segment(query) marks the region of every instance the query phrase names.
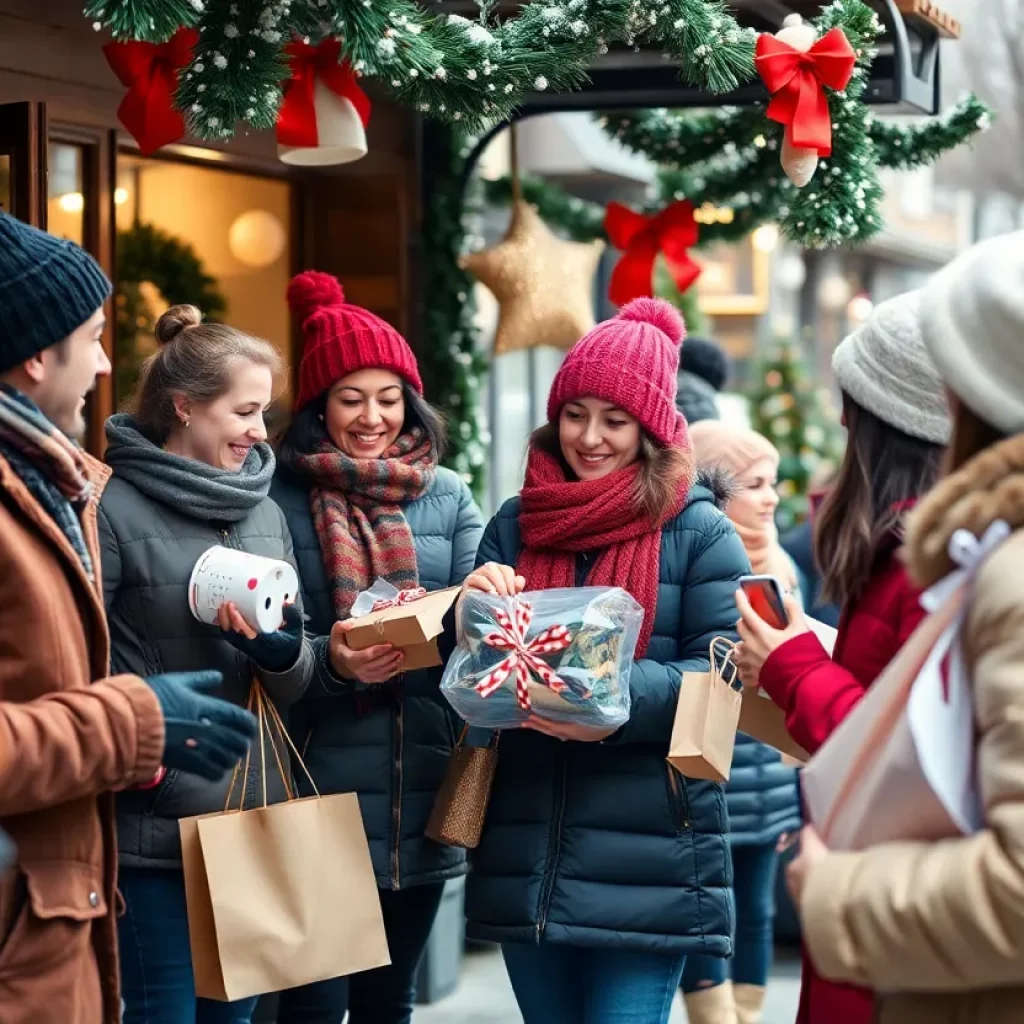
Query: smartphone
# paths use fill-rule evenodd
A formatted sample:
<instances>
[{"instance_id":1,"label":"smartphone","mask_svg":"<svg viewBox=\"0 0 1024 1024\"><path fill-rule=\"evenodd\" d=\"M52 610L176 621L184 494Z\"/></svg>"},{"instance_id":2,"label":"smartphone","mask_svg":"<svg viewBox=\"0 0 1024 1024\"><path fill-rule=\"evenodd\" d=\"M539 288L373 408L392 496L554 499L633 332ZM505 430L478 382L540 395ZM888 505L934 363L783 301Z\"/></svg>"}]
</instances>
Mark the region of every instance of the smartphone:
<instances>
[{"instance_id":1,"label":"smartphone","mask_svg":"<svg viewBox=\"0 0 1024 1024\"><path fill-rule=\"evenodd\" d=\"M778 629L785 629L788 624L788 616L785 610L782 586L775 577L768 575L752 575L741 577L740 585L756 614L772 627Z\"/></svg>"}]
</instances>

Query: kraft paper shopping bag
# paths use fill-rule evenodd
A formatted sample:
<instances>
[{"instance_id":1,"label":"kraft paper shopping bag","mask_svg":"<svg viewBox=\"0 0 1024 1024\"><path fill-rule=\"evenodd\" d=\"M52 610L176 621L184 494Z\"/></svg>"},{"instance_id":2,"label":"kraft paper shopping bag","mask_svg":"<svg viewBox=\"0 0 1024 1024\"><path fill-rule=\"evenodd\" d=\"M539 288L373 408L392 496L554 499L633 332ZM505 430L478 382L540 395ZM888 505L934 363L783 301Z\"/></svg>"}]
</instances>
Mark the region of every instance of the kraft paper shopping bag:
<instances>
[{"instance_id":1,"label":"kraft paper shopping bag","mask_svg":"<svg viewBox=\"0 0 1024 1024\"><path fill-rule=\"evenodd\" d=\"M811 756L788 733L785 722L785 714L778 706L755 687L743 687L738 726L739 731L771 747L800 765L805 764Z\"/></svg>"},{"instance_id":2,"label":"kraft paper shopping bag","mask_svg":"<svg viewBox=\"0 0 1024 1024\"><path fill-rule=\"evenodd\" d=\"M287 800L283 803L183 819L179 821L196 992L199 997L232 1001L383 966L390 962L375 879L357 797L350 793ZM255 702L261 729L276 728L287 739L275 709L254 682ZM244 795L247 766L242 773L241 791Z\"/></svg>"},{"instance_id":3,"label":"kraft paper shopping bag","mask_svg":"<svg viewBox=\"0 0 1024 1024\"><path fill-rule=\"evenodd\" d=\"M683 673L667 761L686 777L723 782L729 778L741 703L741 694L735 686L736 672L731 660L734 643L723 638L715 638L710 647L710 667L707 673L691 672Z\"/></svg>"}]
</instances>

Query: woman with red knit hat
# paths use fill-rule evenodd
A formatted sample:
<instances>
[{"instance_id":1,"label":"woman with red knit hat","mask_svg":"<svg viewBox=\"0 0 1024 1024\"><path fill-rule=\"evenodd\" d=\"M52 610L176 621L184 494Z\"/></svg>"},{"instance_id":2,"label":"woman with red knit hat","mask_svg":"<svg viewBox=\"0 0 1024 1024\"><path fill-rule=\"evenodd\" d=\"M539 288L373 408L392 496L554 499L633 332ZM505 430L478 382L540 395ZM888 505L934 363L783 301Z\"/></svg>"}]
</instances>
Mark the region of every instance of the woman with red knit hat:
<instances>
[{"instance_id":1,"label":"woman with red knit hat","mask_svg":"<svg viewBox=\"0 0 1024 1024\"><path fill-rule=\"evenodd\" d=\"M424 830L455 739L451 712L438 690L441 669L402 671L402 652L385 643L357 652L344 643L353 600L380 576L402 590L419 587L432 591L460 584L472 569L483 520L463 479L438 465L446 442L442 419L425 401L415 357L400 332L371 312L346 302L337 279L311 270L295 277L288 290L289 304L302 322L305 339L294 420L282 441L272 493L286 515L293 539L317 667L313 683L291 717L296 742L321 793L357 792L380 893L392 965L282 994L278 1024L341 1024L347 1009L349 1024L403 1024L411 1019L416 971L440 902L444 881L466 872L464 852L427 840Z\"/></svg>"},{"instance_id":2,"label":"woman with red knit hat","mask_svg":"<svg viewBox=\"0 0 1024 1024\"><path fill-rule=\"evenodd\" d=\"M685 422L674 403L683 321L672 307L660 300L638 299L589 333L568 354L551 387L547 422L531 438L524 488L490 521L468 587L496 593L589 585L623 587L644 607L645 616L630 681L631 718L614 734L532 720L525 729L505 732L481 844L475 852L466 894L469 935L501 944L511 982L526 1024L657 1024L667 1022L687 953L730 956L733 916L725 804L721 785L680 777L665 761L683 673L708 671L710 641L735 634L734 590L750 566L742 544L708 486L697 480Z\"/></svg>"}]
</instances>

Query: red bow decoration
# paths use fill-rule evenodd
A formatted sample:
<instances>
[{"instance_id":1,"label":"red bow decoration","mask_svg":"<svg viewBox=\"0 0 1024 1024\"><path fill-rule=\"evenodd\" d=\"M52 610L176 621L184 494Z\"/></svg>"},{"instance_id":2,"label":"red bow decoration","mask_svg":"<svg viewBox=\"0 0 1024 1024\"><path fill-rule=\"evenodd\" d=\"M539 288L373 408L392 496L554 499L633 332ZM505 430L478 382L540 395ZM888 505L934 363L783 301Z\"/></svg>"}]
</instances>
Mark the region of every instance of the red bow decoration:
<instances>
[{"instance_id":1,"label":"red bow decoration","mask_svg":"<svg viewBox=\"0 0 1024 1024\"><path fill-rule=\"evenodd\" d=\"M327 38L315 47L297 40L287 45L285 49L291 63L291 76L284 88L283 100L276 127L278 143L283 146L309 148L316 147L319 143L314 103L315 85L318 78L333 92L351 102L365 128L370 120L371 105L368 97L359 85L349 62L341 60L341 44L337 38Z\"/></svg>"},{"instance_id":2,"label":"red bow decoration","mask_svg":"<svg viewBox=\"0 0 1024 1024\"><path fill-rule=\"evenodd\" d=\"M701 267L689 256L687 249L698 243L699 233L692 202L686 200L673 202L657 215L647 217L617 202L610 202L606 209L604 227L610 242L623 253L613 272L609 288L609 299L620 307L635 298L652 295L654 265L657 254L661 251L680 293L691 287L701 274Z\"/></svg>"},{"instance_id":3,"label":"red bow decoration","mask_svg":"<svg viewBox=\"0 0 1024 1024\"><path fill-rule=\"evenodd\" d=\"M786 126L787 140L795 147L816 150L820 158L830 156L832 149L832 121L824 86L837 91L845 90L855 70L856 55L842 29L837 27L828 32L806 52L801 52L770 34L763 34L758 37L756 49L756 65L772 97L766 112L769 118Z\"/></svg>"},{"instance_id":4,"label":"red bow decoration","mask_svg":"<svg viewBox=\"0 0 1024 1024\"><path fill-rule=\"evenodd\" d=\"M516 697L521 710L530 711L532 704L527 690L531 673L554 692L561 694L568 686L538 655L562 651L571 644L572 638L566 626L557 625L541 632L528 644L525 639L533 616L533 608L529 602L517 601L513 615L503 609L497 609L495 617L500 630L483 637L483 643L509 654L474 687L481 697L488 697L499 689L514 671L516 675Z\"/></svg>"},{"instance_id":5,"label":"red bow decoration","mask_svg":"<svg viewBox=\"0 0 1024 1024\"><path fill-rule=\"evenodd\" d=\"M185 134L185 123L181 114L174 106L174 95L177 88L179 72L190 62L199 34L195 29L181 28L167 42L160 44L139 41L109 42L102 48L108 63L121 82L129 90L117 111L118 118L136 140L143 155L148 156L164 146L180 139Z\"/></svg>"},{"instance_id":6,"label":"red bow decoration","mask_svg":"<svg viewBox=\"0 0 1024 1024\"><path fill-rule=\"evenodd\" d=\"M372 607L371 612L376 612L399 606L403 606L414 602L426 596L427 592L425 588L420 587L400 591L393 599L384 598L376 601Z\"/></svg>"}]
</instances>

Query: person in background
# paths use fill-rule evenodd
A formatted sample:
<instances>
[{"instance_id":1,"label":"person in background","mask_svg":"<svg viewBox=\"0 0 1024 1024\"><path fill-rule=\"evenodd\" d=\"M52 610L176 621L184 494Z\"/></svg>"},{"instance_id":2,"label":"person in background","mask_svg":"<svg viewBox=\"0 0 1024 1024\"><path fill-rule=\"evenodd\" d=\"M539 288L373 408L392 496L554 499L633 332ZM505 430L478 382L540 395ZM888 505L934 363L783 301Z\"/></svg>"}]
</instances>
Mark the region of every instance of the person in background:
<instances>
[{"instance_id":1,"label":"person in background","mask_svg":"<svg viewBox=\"0 0 1024 1024\"><path fill-rule=\"evenodd\" d=\"M441 668L403 671L401 651L383 643L357 652L344 642L356 596L382 577L401 590L424 587L428 592L459 585L471 569L484 524L464 480L439 464L446 443L442 418L425 400L415 356L398 331L371 312L346 302L339 282L330 275L307 270L291 282L287 299L303 326L305 338L295 418L280 446L281 467L271 491L283 508L294 538L319 671L295 716L296 742L321 793L357 792L377 880L392 965L282 993L278 1024L341 1024L347 1010L349 1024L403 1024L411 1019L417 970L440 904L445 881L466 873L465 851L435 843L423 834L455 740L453 715L439 690ZM450 615L441 651L454 649L454 615Z\"/></svg>"},{"instance_id":2,"label":"person in background","mask_svg":"<svg viewBox=\"0 0 1024 1024\"><path fill-rule=\"evenodd\" d=\"M246 706L254 678L281 711L302 695L313 669L312 650L303 642L301 605L294 603L285 609L285 621L276 633L260 633L229 601L220 606L217 626L198 622L189 606L189 587L193 567L207 549L220 545L294 564L290 535L282 512L268 496L275 462L263 421L282 361L275 346L223 324L204 323L199 309L184 304L165 311L156 324L157 351L144 365L127 413L113 416L106 423L106 460L114 472L99 506L103 586L111 633L113 665L117 670L139 674L213 666L224 676L220 694L235 705ZM127 908L119 921L121 971L125 1003L124 1024L246 1024L257 1000L224 1003L195 997L178 820L224 809L234 780L232 807L263 803L262 765L266 764L266 801L284 801L287 792L268 732L264 738L264 757L254 756L244 778L210 781L169 771L154 789L120 794L117 809L121 891ZM280 740L276 743L287 767L287 751Z\"/></svg>"},{"instance_id":3,"label":"person in background","mask_svg":"<svg viewBox=\"0 0 1024 1024\"><path fill-rule=\"evenodd\" d=\"M696 955L688 958L682 981L690 1024L759 1024L773 952L774 893L778 859L776 843L782 835L799 827L801 818L795 768L784 765L779 752L742 734L738 735L727 790L736 913L735 950L731 961ZM774 576L787 594L800 598L799 576L791 560L780 546L774 520L779 499L775 489L780 454L765 437L749 429L709 420L691 426L690 436L698 466L728 474L732 495L725 509L743 543L755 574Z\"/></svg>"},{"instance_id":4,"label":"person in background","mask_svg":"<svg viewBox=\"0 0 1024 1024\"><path fill-rule=\"evenodd\" d=\"M150 677L109 674L109 640L102 599L96 514L110 472L72 441L84 431L83 408L96 380L111 370L102 342L110 283L92 258L73 243L57 239L0 213L0 598L0 744L5 768L0 773L0 823L14 842L13 863L0 877L0 1019L6 1024L112 1024L120 1018L116 930L116 845L113 792L152 782L162 764L215 780L246 754L256 723L244 711L195 691L220 681L217 671Z\"/></svg>"},{"instance_id":5,"label":"person in background","mask_svg":"<svg viewBox=\"0 0 1024 1024\"><path fill-rule=\"evenodd\" d=\"M781 546L793 561L800 575L803 607L818 620L834 628L838 626L841 611L835 604L821 601L822 577L814 557L814 526L819 509L835 479L835 470L830 467L824 475L812 476L808 497L809 510L807 518L780 539Z\"/></svg>"},{"instance_id":6,"label":"person in background","mask_svg":"<svg viewBox=\"0 0 1024 1024\"><path fill-rule=\"evenodd\" d=\"M577 586L620 586L644 607L644 619L630 680L631 712L628 723L614 733L530 719L525 729L504 732L482 840L475 853L467 890L468 932L474 939L499 942L525 1024L665 1024L688 954L699 952L726 958L732 949L731 875L721 786L681 777L665 761L683 672L707 672L712 639L734 635L733 590L750 565L739 538L708 488L697 482L685 421L675 406L676 374L684 327L678 312L661 300L638 299L589 333L570 351L554 379L548 401L548 423L532 435L523 491L504 505L487 527L468 588L510 596L519 590Z\"/></svg>"},{"instance_id":7,"label":"person in background","mask_svg":"<svg viewBox=\"0 0 1024 1024\"><path fill-rule=\"evenodd\" d=\"M728 379L730 368L728 357L716 343L707 339L688 336L680 357L676 405L688 423L694 424L700 421L721 419L716 397Z\"/></svg>"},{"instance_id":8,"label":"person in background","mask_svg":"<svg viewBox=\"0 0 1024 1024\"><path fill-rule=\"evenodd\" d=\"M998 520L1008 525L1011 534L981 566L971 589L961 637L964 667L972 689L975 727L974 776L983 822L975 834L933 843L907 842L886 844L859 852L827 852L812 829L807 829L790 877L804 919L809 953L824 975L878 990L880 1024L1017 1024L1024 1003L1024 553L1024 231L981 242L939 273L924 290L922 328L926 346L950 394L954 428L943 480L923 499L908 521L906 549L909 570L918 587L929 587L957 568L949 554L949 541L959 529L981 539Z\"/></svg>"},{"instance_id":9,"label":"person in background","mask_svg":"<svg viewBox=\"0 0 1024 1024\"><path fill-rule=\"evenodd\" d=\"M832 365L843 396L843 419L848 432L847 449L836 480L819 512L815 538L816 559L824 572L823 599L839 604L843 610L832 658L808 627L798 600L786 599L790 626L780 632L757 617L742 592L738 592L740 646L736 660L745 684L759 684L785 712L788 732L811 754L825 741L909 637L924 616L917 586L908 578L901 551L905 518L918 499L934 484L951 427L944 387L921 338L921 294L913 291L878 305L869 320L837 347ZM806 956L798 1024L870 1024L874 1000L869 990L827 982L815 974Z\"/></svg>"}]
</instances>

